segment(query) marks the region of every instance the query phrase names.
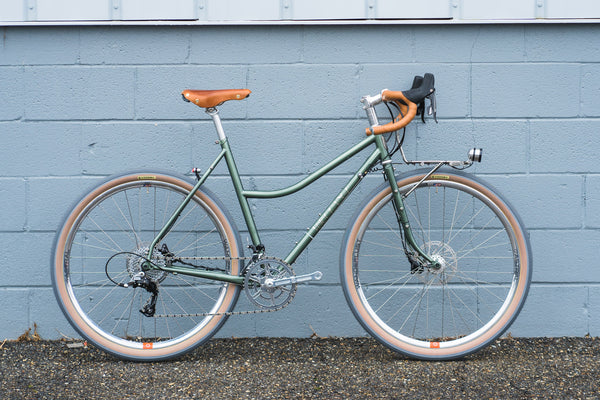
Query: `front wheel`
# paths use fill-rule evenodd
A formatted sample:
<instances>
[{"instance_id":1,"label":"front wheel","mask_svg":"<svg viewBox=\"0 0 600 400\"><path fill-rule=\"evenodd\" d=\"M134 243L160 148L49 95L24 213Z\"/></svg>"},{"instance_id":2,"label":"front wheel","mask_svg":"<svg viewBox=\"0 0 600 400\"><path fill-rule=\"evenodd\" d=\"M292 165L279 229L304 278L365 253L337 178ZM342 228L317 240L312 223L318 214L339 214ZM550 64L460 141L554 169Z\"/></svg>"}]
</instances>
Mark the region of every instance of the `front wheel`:
<instances>
[{"instance_id":1,"label":"front wheel","mask_svg":"<svg viewBox=\"0 0 600 400\"><path fill-rule=\"evenodd\" d=\"M171 358L185 353L206 341L218 331L235 305L240 289L238 285L171 273L159 268L165 265L167 257L179 258L194 264L193 258L210 257L214 259L197 261L198 267L239 276L242 267L238 258L242 256L238 232L224 209L211 193L205 190L196 192L173 226L154 251L149 264L146 258L153 240L192 188L192 184L184 178L164 173L129 173L110 178L80 200L66 218L56 237L52 262L52 279L57 299L67 319L82 336L104 350L121 358L133 360L152 361Z\"/></svg>"},{"instance_id":2,"label":"front wheel","mask_svg":"<svg viewBox=\"0 0 600 400\"><path fill-rule=\"evenodd\" d=\"M513 322L523 305L527 295L532 273L530 246L526 232L517 214L489 185L470 175L451 171L438 172L418 184L428 171L419 170L397 177L397 184L402 195L419 186L403 200L413 235L421 249L438 263L435 267L414 268L404 250L410 251L398 223L390 186L386 183L374 191L358 210L346 232L341 253L341 279L346 298L356 318L369 333L389 348L414 358L438 360L460 358L481 349L500 336Z\"/></svg>"}]
</instances>

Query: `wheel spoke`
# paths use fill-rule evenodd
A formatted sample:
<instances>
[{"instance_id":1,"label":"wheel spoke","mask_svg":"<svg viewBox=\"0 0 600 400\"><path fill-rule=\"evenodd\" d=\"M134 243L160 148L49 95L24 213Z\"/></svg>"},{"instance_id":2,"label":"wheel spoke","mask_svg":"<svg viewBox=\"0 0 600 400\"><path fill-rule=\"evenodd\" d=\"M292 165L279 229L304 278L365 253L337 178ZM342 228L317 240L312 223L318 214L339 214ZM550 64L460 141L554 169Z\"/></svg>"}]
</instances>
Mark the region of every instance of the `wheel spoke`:
<instances>
[{"instance_id":1,"label":"wheel spoke","mask_svg":"<svg viewBox=\"0 0 600 400\"><path fill-rule=\"evenodd\" d=\"M359 212L359 219L353 223L346 237L356 237L355 242L344 244L344 252L351 255L352 265L345 264L342 269L344 289L355 314L372 334L394 349L424 358L440 359L456 357L451 351L442 356L434 349L466 346L456 354L466 354L479 348L499 336L516 316L520 307L509 309L508 304L515 302L522 305L525 290L517 291L517 287L528 287L529 279L522 280L517 269L530 267L522 264L529 251L521 229L514 231L509 220L516 220L504 202L481 192L479 183L460 176L448 175L444 172L439 180L431 177L404 199L404 207L414 236L420 243L421 249L436 261L436 267L424 264L420 267L411 264L405 253L401 232L391 205L392 199L389 186L382 186L380 190L389 193L385 196L376 194L380 200L370 209ZM421 180L422 175L413 175L399 182L400 193L405 193ZM479 342L479 337L489 330L493 331L483 344ZM366 199L365 205L373 204L372 199ZM503 316L508 312L513 313L507 319Z\"/></svg>"},{"instance_id":2,"label":"wheel spoke","mask_svg":"<svg viewBox=\"0 0 600 400\"><path fill-rule=\"evenodd\" d=\"M171 217L192 186L177 178L159 178L150 173L116 178L105 184L105 190L99 194L92 193L82 200L81 212L62 231L64 247L56 249L64 254L62 268L64 272L55 274L56 284L61 287L59 299L82 317L76 318L68 313L64 314L87 334L87 339L124 358L170 358L170 352L155 355L150 351L140 356L135 353L142 342L150 342L152 347L174 348L173 355L208 339L218 330L226 318L221 315L197 315L218 311L231 311L237 299L238 286L191 276L173 275L161 269L169 260L157 251L153 252L151 263L157 268L147 269L144 263L156 234ZM236 236L227 236L234 231L219 207L215 207L197 194L183 210L163 241L175 257L221 257L224 261L219 268L238 274L239 264L225 261L240 256L232 253L231 240L237 240ZM214 324L208 323L216 318L218 322ZM157 314L153 316L151 304ZM149 316L142 314L143 309Z\"/></svg>"}]
</instances>

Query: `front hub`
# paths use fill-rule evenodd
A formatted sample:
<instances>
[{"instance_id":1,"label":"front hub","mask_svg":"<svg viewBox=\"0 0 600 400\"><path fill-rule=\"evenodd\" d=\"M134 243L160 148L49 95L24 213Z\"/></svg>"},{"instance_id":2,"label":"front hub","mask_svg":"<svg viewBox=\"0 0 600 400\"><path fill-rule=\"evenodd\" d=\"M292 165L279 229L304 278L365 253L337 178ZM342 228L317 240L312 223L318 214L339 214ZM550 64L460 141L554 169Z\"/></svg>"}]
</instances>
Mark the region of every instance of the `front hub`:
<instances>
[{"instance_id":1,"label":"front hub","mask_svg":"<svg viewBox=\"0 0 600 400\"><path fill-rule=\"evenodd\" d=\"M433 267L426 268L419 276L419 279L429 285L443 285L449 283L456 274L458 261L457 255L453 248L446 243L438 241L430 241L424 246L431 258L437 264Z\"/></svg>"}]
</instances>

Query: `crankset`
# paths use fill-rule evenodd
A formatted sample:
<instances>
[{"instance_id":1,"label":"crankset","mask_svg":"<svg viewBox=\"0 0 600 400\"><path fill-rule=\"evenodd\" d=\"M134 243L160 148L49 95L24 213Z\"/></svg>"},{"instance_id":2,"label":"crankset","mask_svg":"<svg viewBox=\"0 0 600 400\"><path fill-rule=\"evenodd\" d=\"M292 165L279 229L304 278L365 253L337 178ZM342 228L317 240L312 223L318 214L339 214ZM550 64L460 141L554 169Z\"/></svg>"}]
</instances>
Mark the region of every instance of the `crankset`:
<instances>
[{"instance_id":1,"label":"crankset","mask_svg":"<svg viewBox=\"0 0 600 400\"><path fill-rule=\"evenodd\" d=\"M292 268L282 260L266 257L258 260L250 265L246 270L244 285L244 289L250 301L261 308L267 310L273 311L281 309L288 305L292 300L297 290L297 284L314 280L320 280L323 274L319 271L304 275L296 276Z\"/></svg>"},{"instance_id":2,"label":"crankset","mask_svg":"<svg viewBox=\"0 0 600 400\"><path fill-rule=\"evenodd\" d=\"M292 278L295 278L295 273L291 267L281 260L273 258L262 258L250 265L246 270L244 285L244 290L249 300L254 304L263 309L270 310L280 309L288 305L292 300L297 290L297 282Z\"/></svg>"}]
</instances>

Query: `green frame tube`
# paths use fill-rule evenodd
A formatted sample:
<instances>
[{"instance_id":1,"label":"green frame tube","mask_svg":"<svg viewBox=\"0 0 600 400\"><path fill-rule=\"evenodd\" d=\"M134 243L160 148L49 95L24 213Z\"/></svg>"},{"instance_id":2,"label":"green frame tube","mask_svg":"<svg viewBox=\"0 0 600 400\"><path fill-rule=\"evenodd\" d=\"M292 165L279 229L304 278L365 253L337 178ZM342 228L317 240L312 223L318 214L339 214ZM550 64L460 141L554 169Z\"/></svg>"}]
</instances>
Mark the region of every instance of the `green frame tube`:
<instances>
[{"instance_id":1,"label":"green frame tube","mask_svg":"<svg viewBox=\"0 0 600 400\"><path fill-rule=\"evenodd\" d=\"M248 201L249 198L265 199L282 197L295 193L311 184L338 166L354 156L375 142L376 137L370 136L338 156L325 165L292 186L274 191L245 191L227 139L219 141L222 147L226 152L225 158L233 184L253 245L257 246L262 245ZM357 178L362 172L363 176L381 156L377 148L366 162L351 180L321 217L292 251L285 261L291 264L310 242L307 238L315 235L352 190L358 182ZM365 164L370 164L363 172Z\"/></svg>"},{"instance_id":2,"label":"green frame tube","mask_svg":"<svg viewBox=\"0 0 600 400\"><path fill-rule=\"evenodd\" d=\"M293 264L297 258L314 238L324 225L348 196L360 182L368 172L379 160L381 156L379 150L375 150L362 165L327 208L320 216L318 220L313 224L284 260L289 264Z\"/></svg>"},{"instance_id":3,"label":"green frame tube","mask_svg":"<svg viewBox=\"0 0 600 400\"><path fill-rule=\"evenodd\" d=\"M313 225L308 230L286 257L285 262L292 265L339 207L364 177L378 162L382 163L385 177L390 183L399 220L409 245L429 262L434 263L429 256L421 250L413 236L404 209L403 199L396 185L394 169L383 137L379 135L371 135L338 156L300 181L286 188L269 191L249 191L245 190L228 141L226 137L218 141L222 150L207 170L202 176L153 241L149 253L150 258L155 247L166 235L184 209L221 160L225 159L231 179L252 243L256 247L262 244L248 200L249 198L265 199L282 197L298 192L374 143L376 147ZM244 278L227 274L177 266L163 266L165 271L238 284L243 284ZM149 262L146 267L153 268Z\"/></svg>"},{"instance_id":4,"label":"green frame tube","mask_svg":"<svg viewBox=\"0 0 600 400\"><path fill-rule=\"evenodd\" d=\"M189 203L202 184L203 184L221 160L226 154L226 150L223 149L207 170L189 193L157 235L151 244L150 247L148 258L152 259L153 251L156 246L166 235L174 225L181 213Z\"/></svg>"},{"instance_id":5,"label":"green frame tube","mask_svg":"<svg viewBox=\"0 0 600 400\"><path fill-rule=\"evenodd\" d=\"M369 137L351 148L334 159L322 167L310 174L305 178L292 186L278 190L272 191L248 191L242 190L242 195L247 198L274 198L286 196L294 193L304 188L352 157L376 141L375 136L369 136Z\"/></svg>"}]
</instances>

